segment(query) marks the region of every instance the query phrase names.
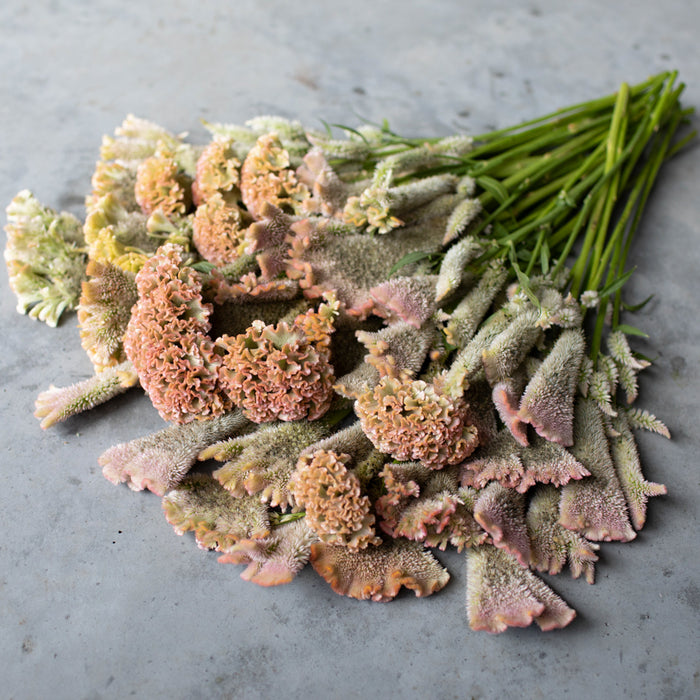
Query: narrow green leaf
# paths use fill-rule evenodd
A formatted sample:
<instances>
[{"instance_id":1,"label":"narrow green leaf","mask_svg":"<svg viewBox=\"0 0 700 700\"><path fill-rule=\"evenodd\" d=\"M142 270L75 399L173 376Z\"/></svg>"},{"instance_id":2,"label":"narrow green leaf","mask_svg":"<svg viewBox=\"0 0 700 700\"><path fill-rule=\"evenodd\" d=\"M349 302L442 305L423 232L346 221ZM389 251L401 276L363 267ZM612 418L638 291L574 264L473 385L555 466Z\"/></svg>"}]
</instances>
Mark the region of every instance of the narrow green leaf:
<instances>
[{"instance_id":1,"label":"narrow green leaf","mask_svg":"<svg viewBox=\"0 0 700 700\"><path fill-rule=\"evenodd\" d=\"M616 326L615 330L624 333L624 334L636 336L648 338L650 336L643 331L635 327L625 324L621 324Z\"/></svg>"},{"instance_id":2,"label":"narrow green leaf","mask_svg":"<svg viewBox=\"0 0 700 700\"><path fill-rule=\"evenodd\" d=\"M652 294L643 301L635 305L631 305L623 303L622 305L625 310L631 312L635 312L640 310L645 307L650 300L655 296Z\"/></svg>"},{"instance_id":3,"label":"narrow green leaf","mask_svg":"<svg viewBox=\"0 0 700 700\"><path fill-rule=\"evenodd\" d=\"M366 138L361 132L354 128L344 125L336 123L330 124L330 126L339 128L345 132L354 134L360 138L364 142L369 145L369 143Z\"/></svg>"},{"instance_id":4,"label":"narrow green leaf","mask_svg":"<svg viewBox=\"0 0 700 700\"><path fill-rule=\"evenodd\" d=\"M523 291L538 310L541 310L540 301L531 289L529 279L517 263L515 247L511 240L509 248L509 253L510 261L515 272L519 283Z\"/></svg>"},{"instance_id":5,"label":"narrow green leaf","mask_svg":"<svg viewBox=\"0 0 700 700\"><path fill-rule=\"evenodd\" d=\"M207 274L211 272L216 266L216 265L206 261L198 261L190 266L197 271L203 273Z\"/></svg>"},{"instance_id":6,"label":"narrow green leaf","mask_svg":"<svg viewBox=\"0 0 700 700\"><path fill-rule=\"evenodd\" d=\"M600 297L610 296L622 288L629 279L633 273L636 268L633 269L624 274L623 275L604 287L600 292Z\"/></svg>"},{"instance_id":7,"label":"narrow green leaf","mask_svg":"<svg viewBox=\"0 0 700 700\"><path fill-rule=\"evenodd\" d=\"M550 264L550 250L548 245L546 241L543 241L540 250L540 261L542 273L545 275L549 272Z\"/></svg>"},{"instance_id":8,"label":"narrow green leaf","mask_svg":"<svg viewBox=\"0 0 700 700\"><path fill-rule=\"evenodd\" d=\"M509 194L507 190L502 183L495 179L487 176L476 177L476 184L495 198L499 204L502 204L508 200Z\"/></svg>"},{"instance_id":9,"label":"narrow green leaf","mask_svg":"<svg viewBox=\"0 0 700 700\"><path fill-rule=\"evenodd\" d=\"M390 277L400 269L405 266L425 259L431 257L431 253L422 251L414 251L404 256L391 267L388 276Z\"/></svg>"},{"instance_id":10,"label":"narrow green leaf","mask_svg":"<svg viewBox=\"0 0 700 700\"><path fill-rule=\"evenodd\" d=\"M305 517L305 511L301 511L296 513L278 513L274 511L270 513L270 520L272 525L277 526L295 521Z\"/></svg>"}]
</instances>

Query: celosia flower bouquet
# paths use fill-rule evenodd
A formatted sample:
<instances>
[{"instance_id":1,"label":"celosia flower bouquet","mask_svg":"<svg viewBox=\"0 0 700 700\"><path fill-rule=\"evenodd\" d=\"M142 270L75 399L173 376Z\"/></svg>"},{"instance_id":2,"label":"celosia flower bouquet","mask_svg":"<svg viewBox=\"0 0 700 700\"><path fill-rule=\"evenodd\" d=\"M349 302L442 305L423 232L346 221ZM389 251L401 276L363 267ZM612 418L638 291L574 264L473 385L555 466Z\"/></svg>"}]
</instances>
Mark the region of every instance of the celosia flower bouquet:
<instances>
[{"instance_id":1,"label":"celosia flower bouquet","mask_svg":"<svg viewBox=\"0 0 700 700\"><path fill-rule=\"evenodd\" d=\"M429 550L451 546L466 551L470 626L494 632L535 622L544 630L566 626L576 614L534 572L558 573L566 566L592 583L600 540L631 541L644 523L648 497L665 493L665 486L644 480L632 431L641 427L669 436L666 427L648 411L635 407L638 372L649 364L627 341L641 332L623 322L622 287L631 274L625 259L659 167L692 136L677 136L685 116L675 75L665 73L618 92L518 126L472 137L403 138L383 124L313 132L283 118L257 117L243 127L210 123L211 143L198 147L154 124L131 116L102 145L83 222L45 207L27 190L9 203L5 257L19 310L55 326L65 309L77 309L82 345L95 366L94 375L69 388L50 388L37 397L36 413L45 428L140 384L169 428L108 449L99 459L108 480L161 495L166 517L179 535L191 529L200 547L220 551L220 562L244 564L243 578L265 586L288 583L307 562L338 592L360 599L391 600L403 585L422 597L443 588L450 576Z\"/></svg>"}]
</instances>

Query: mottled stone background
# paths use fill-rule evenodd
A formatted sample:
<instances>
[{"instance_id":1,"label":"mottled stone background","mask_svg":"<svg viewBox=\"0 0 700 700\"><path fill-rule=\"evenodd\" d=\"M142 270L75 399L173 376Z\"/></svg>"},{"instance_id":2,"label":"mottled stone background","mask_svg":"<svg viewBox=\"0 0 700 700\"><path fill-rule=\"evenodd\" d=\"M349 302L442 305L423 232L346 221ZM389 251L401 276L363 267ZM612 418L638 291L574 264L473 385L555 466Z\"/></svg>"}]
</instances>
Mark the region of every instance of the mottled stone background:
<instances>
[{"instance_id":1,"label":"mottled stone background","mask_svg":"<svg viewBox=\"0 0 700 700\"><path fill-rule=\"evenodd\" d=\"M647 526L633 543L603 545L595 586L563 574L547 581L580 613L565 631L511 630L499 636L470 632L464 608L465 571L462 554L439 554L453 575L446 590L426 600L407 594L384 606L338 597L309 567L289 586L266 590L239 580L239 567L217 564L216 555L197 550L191 537L177 538L161 513L158 497L113 486L102 477L96 458L109 446L163 427L160 418L138 391L44 433L32 415L34 397L50 384L65 385L88 376L92 367L81 350L74 317L55 330L16 314L5 273L0 273L2 403L0 407L0 695L4 698L332 698L692 698L700 696L698 513L700 490L697 429L700 400L697 266L700 207L697 146L668 163L649 203L633 256L637 271L627 290L632 302L656 295L634 319L651 337L635 346L657 360L642 378L640 403L668 422L673 441L646 434L639 437L648 479L666 483L670 495L652 500ZM656 72L677 67L688 86L685 103L700 106L700 6L693 0L592 0L566 3L559 0L412 0L290 3L282 0L155 0L133 3L110 0L5 0L0 7L0 201L5 205L20 188L30 187L44 203L80 215L101 139L130 112L204 140L200 119L240 122L262 113L286 115L318 128L322 120L350 124L387 118L395 130L412 135L441 135L505 125L615 90L620 81L637 82Z\"/></svg>"}]
</instances>

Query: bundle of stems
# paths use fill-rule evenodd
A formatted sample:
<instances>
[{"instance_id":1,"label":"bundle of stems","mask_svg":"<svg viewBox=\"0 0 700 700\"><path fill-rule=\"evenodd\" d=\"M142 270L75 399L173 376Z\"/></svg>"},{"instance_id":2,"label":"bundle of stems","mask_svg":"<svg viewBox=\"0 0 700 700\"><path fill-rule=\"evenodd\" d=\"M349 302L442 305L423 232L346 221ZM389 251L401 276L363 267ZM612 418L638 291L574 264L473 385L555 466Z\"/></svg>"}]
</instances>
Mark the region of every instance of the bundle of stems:
<instances>
[{"instance_id":1,"label":"bundle of stems","mask_svg":"<svg viewBox=\"0 0 700 700\"><path fill-rule=\"evenodd\" d=\"M626 267L629 250L650 192L663 162L669 159L695 137L695 130L677 139L678 128L686 122L694 110L682 108L679 100L684 88L675 71L660 73L634 86L623 83L615 94L567 107L519 125L473 136L474 147L466 156L445 157L446 163L410 174L406 180L446 173L473 177L483 213L469 233L489 239L489 248L471 264L478 270L493 258L509 258L513 273L529 296L529 279L537 273L555 278L565 273L567 287L576 298L586 292L590 305L598 308L591 343L591 359L597 358L607 317L613 328L636 336L642 332L621 322L622 301L621 288L633 272ZM375 149L365 167L381 164L383 160L440 141L436 139L406 139L394 133L384 124L382 145ZM413 254L402 262L412 262L417 258Z\"/></svg>"}]
</instances>

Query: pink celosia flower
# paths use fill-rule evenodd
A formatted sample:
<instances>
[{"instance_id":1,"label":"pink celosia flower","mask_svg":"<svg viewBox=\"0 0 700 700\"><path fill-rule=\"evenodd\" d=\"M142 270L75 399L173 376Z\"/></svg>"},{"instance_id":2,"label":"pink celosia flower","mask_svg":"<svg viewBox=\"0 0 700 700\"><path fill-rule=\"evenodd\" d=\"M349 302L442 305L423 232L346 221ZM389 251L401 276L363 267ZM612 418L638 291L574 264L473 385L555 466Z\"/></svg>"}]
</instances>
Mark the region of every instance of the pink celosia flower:
<instances>
[{"instance_id":1,"label":"pink celosia flower","mask_svg":"<svg viewBox=\"0 0 700 700\"><path fill-rule=\"evenodd\" d=\"M266 537L270 534L270 525L266 506L256 496L235 497L227 491L214 479L208 475L196 473L187 476L172 490L166 493L163 499L163 508L168 521L180 535L187 531L194 531L196 542L200 548L228 552L239 540Z\"/></svg>"},{"instance_id":2,"label":"pink celosia flower","mask_svg":"<svg viewBox=\"0 0 700 700\"><path fill-rule=\"evenodd\" d=\"M221 414L231 408L231 402L220 386L218 376L221 360L213 341L207 336L210 326L211 305L204 303L201 295L202 283L199 273L184 264L184 251L179 247L168 243L148 260L136 278L140 301L134 306L124 339L125 352L136 368L142 385L163 418L177 422L185 422L198 417Z\"/></svg>"},{"instance_id":3,"label":"pink celosia flower","mask_svg":"<svg viewBox=\"0 0 700 700\"><path fill-rule=\"evenodd\" d=\"M505 487L494 480L479 493L474 508L474 518L479 524L490 536L494 545L505 550L515 557L522 566L528 566L530 558L530 544L525 519L525 497L513 489Z\"/></svg>"},{"instance_id":4,"label":"pink celosia flower","mask_svg":"<svg viewBox=\"0 0 700 700\"><path fill-rule=\"evenodd\" d=\"M381 543L381 539L374 534L375 517L371 510L369 498L362 493L359 479L347 466L352 460L350 455L324 450L317 450L311 454L302 455L290 482L290 486L299 507L306 509L306 522L324 543L342 545L352 549L360 549Z\"/></svg>"},{"instance_id":5,"label":"pink celosia flower","mask_svg":"<svg viewBox=\"0 0 700 700\"><path fill-rule=\"evenodd\" d=\"M553 485L538 486L529 501L526 520L530 543L530 565L541 571L554 575L559 573L568 560L573 578L578 578L582 573L591 585L594 581L594 566L598 558L596 552L600 547L577 533L563 527L559 522L559 511L560 493Z\"/></svg>"},{"instance_id":6,"label":"pink celosia flower","mask_svg":"<svg viewBox=\"0 0 700 700\"><path fill-rule=\"evenodd\" d=\"M311 562L313 567L331 586L336 593L358 599L384 602L392 600L403 586L414 591L417 597L429 595L443 588L449 580L449 574L422 544L403 540L390 540L379 545L360 550L352 550L347 547L320 543L313 544L311 550Z\"/></svg>"},{"instance_id":7,"label":"pink celosia flower","mask_svg":"<svg viewBox=\"0 0 700 700\"><path fill-rule=\"evenodd\" d=\"M204 259L217 265L223 265L234 262L241 255L245 242L245 228L246 221L245 214L233 203L228 203L220 193L215 192L197 207L193 221L193 242L197 250Z\"/></svg>"},{"instance_id":8,"label":"pink celosia flower","mask_svg":"<svg viewBox=\"0 0 700 700\"><path fill-rule=\"evenodd\" d=\"M115 484L126 483L130 489L137 491L146 488L160 496L176 486L196 463L199 453L213 443L236 434L243 434L254 427L238 410L206 420L199 420L184 424L175 424L157 432L128 442L115 445L103 453L99 459L105 478Z\"/></svg>"},{"instance_id":9,"label":"pink celosia flower","mask_svg":"<svg viewBox=\"0 0 700 700\"><path fill-rule=\"evenodd\" d=\"M289 153L283 148L277 135L273 133L261 136L248 154L242 166L240 188L243 201L253 218L259 218L263 204L268 203L285 210L294 212L301 202L310 196L307 187L297 179L294 171L290 169Z\"/></svg>"},{"instance_id":10,"label":"pink celosia flower","mask_svg":"<svg viewBox=\"0 0 700 700\"><path fill-rule=\"evenodd\" d=\"M217 347L222 356L221 383L233 402L242 408L248 417L255 422L282 420L317 419L327 411L332 400L334 375L330 359L330 335L333 330L332 320L337 311L337 302L322 304L318 311L299 316L292 325L283 321L274 326L256 320L246 332L233 337L224 335L217 342Z\"/></svg>"},{"instance_id":11,"label":"pink celosia flower","mask_svg":"<svg viewBox=\"0 0 700 700\"><path fill-rule=\"evenodd\" d=\"M304 519L283 524L273 529L269 536L261 538L242 539L232 546L227 553L220 556L217 560L222 563L244 564L248 567L240 574L242 579L264 586L273 586L289 583L309 560L311 545L318 541L318 537L314 531L309 528Z\"/></svg>"},{"instance_id":12,"label":"pink celosia flower","mask_svg":"<svg viewBox=\"0 0 700 700\"><path fill-rule=\"evenodd\" d=\"M496 633L505 631L509 627L526 627L534 621L545 631L565 627L575 618L575 612L540 579L527 568L520 565L517 560L505 551L489 545L484 545L467 551L467 608L471 629Z\"/></svg>"},{"instance_id":13,"label":"pink celosia flower","mask_svg":"<svg viewBox=\"0 0 700 700\"><path fill-rule=\"evenodd\" d=\"M479 527L460 496L457 469L448 467L441 470L431 470L418 463L388 463L381 473L386 491L376 502L376 511L381 518L380 525L383 531L395 538L403 537L424 543L428 546L443 549L449 544L454 546L459 550L482 543L487 537L487 533Z\"/></svg>"},{"instance_id":14,"label":"pink celosia flower","mask_svg":"<svg viewBox=\"0 0 700 700\"><path fill-rule=\"evenodd\" d=\"M150 156L138 166L135 188L135 196L137 202L145 214L149 215L159 209L165 216L185 214L190 204L191 196L189 179L180 172L174 159L167 154Z\"/></svg>"},{"instance_id":15,"label":"pink celosia flower","mask_svg":"<svg viewBox=\"0 0 700 700\"><path fill-rule=\"evenodd\" d=\"M378 450L385 452L402 461L419 461L430 468L439 469L448 464L456 464L462 461L476 448L478 441L476 428L467 422L468 406L462 399L455 399L442 391L439 383L429 383L419 379L414 379L406 372L401 372L396 376L388 375L383 377L375 387L366 391L357 398L355 409L365 432Z\"/></svg>"},{"instance_id":16,"label":"pink celosia flower","mask_svg":"<svg viewBox=\"0 0 700 700\"><path fill-rule=\"evenodd\" d=\"M200 460L213 459L225 463L213 472L213 476L228 490L236 496L258 494L261 500L284 510L297 504L289 487L289 481L302 451L328 435L330 428L322 421L291 421L261 426L250 434L212 445L199 456Z\"/></svg>"},{"instance_id":17,"label":"pink celosia flower","mask_svg":"<svg viewBox=\"0 0 700 700\"><path fill-rule=\"evenodd\" d=\"M561 490L560 515L559 522L568 529L574 530L594 541L630 541L637 536L631 525L628 514L626 500L611 457L600 408L592 400L580 400L576 404L574 423L574 444L570 449L575 458L590 471L592 477L567 483Z\"/></svg>"}]
</instances>

